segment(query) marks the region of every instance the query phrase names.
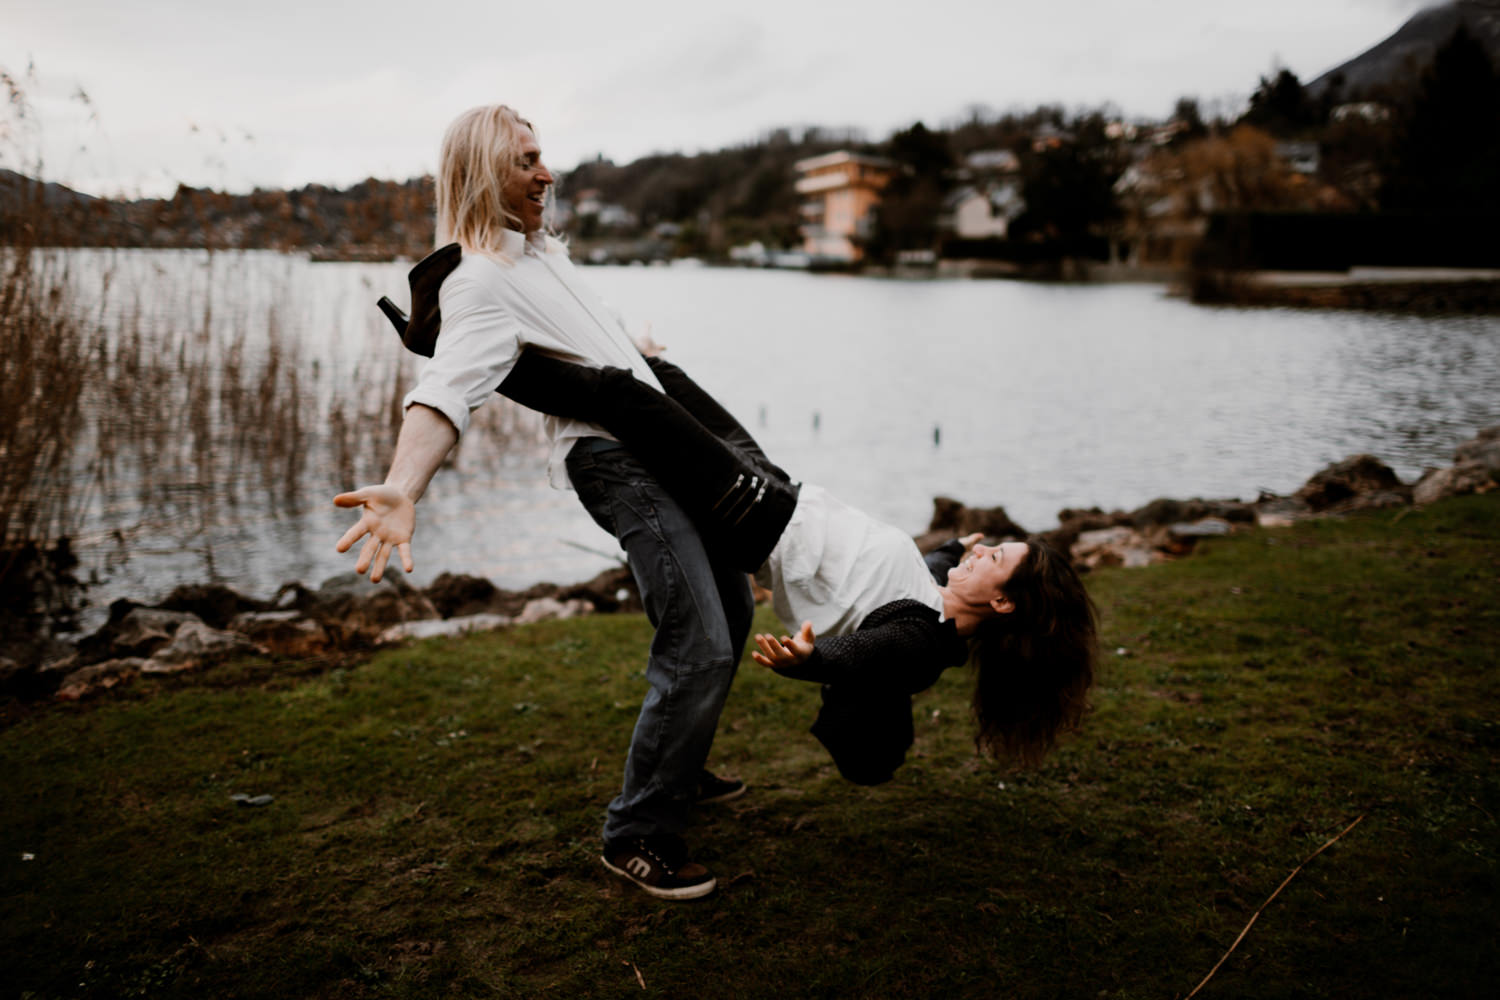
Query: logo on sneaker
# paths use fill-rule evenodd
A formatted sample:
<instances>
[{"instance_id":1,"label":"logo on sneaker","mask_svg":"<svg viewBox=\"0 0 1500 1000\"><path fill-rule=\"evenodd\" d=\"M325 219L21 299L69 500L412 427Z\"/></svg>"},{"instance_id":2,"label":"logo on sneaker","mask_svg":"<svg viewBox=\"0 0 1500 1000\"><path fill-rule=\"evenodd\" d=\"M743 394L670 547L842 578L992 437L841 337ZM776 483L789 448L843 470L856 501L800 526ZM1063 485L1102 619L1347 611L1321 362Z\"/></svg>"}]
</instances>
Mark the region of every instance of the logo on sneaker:
<instances>
[{"instance_id":1,"label":"logo on sneaker","mask_svg":"<svg viewBox=\"0 0 1500 1000\"><path fill-rule=\"evenodd\" d=\"M651 873L651 866L649 862L640 856L635 856L628 859L624 863L624 867L628 870L630 874L638 878L644 879Z\"/></svg>"}]
</instances>

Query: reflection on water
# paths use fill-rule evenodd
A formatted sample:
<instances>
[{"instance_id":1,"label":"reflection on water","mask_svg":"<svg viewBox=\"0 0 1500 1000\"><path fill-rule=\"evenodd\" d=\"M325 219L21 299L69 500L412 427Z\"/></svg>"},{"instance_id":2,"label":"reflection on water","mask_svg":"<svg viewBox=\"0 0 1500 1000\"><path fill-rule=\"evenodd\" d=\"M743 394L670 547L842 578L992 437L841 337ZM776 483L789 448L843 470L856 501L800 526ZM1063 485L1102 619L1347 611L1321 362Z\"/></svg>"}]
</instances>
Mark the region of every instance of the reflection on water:
<instances>
[{"instance_id":1,"label":"reflection on water","mask_svg":"<svg viewBox=\"0 0 1500 1000\"><path fill-rule=\"evenodd\" d=\"M1500 418L1500 331L1494 318L1414 318L1378 314L1194 307L1149 286L1075 286L953 281L907 282L775 272L663 268L602 268L585 275L632 320L649 320L670 355L740 416L781 465L906 530L922 530L938 493L980 505L1004 504L1019 524L1049 528L1063 506L1133 507L1157 496L1253 497L1260 488L1288 493L1323 465L1357 451L1374 452L1410 481L1427 465L1446 464L1456 443ZM273 321L296 343L321 407L344 385L375 384L384 399L415 372L372 303L382 293L404 301L405 265L316 264L279 254L79 253L79 273L113 272L103 315L185 316L201 326L205 308L251 334ZM607 566L617 545L591 522L571 495L548 489L534 423L513 412L469 436L454 467L439 473L419 511L417 583L446 571L482 574L504 587L584 578ZM259 597L292 579L313 583L352 565L331 548L349 519L326 501L334 491L382 475L388 448L381 444L335 464L320 445L327 429L307 420L314 462L299 501L274 514L207 496L214 516L164 524L111 543L102 520L88 539L85 561L108 579L93 598L158 597L176 583L218 579Z\"/></svg>"}]
</instances>

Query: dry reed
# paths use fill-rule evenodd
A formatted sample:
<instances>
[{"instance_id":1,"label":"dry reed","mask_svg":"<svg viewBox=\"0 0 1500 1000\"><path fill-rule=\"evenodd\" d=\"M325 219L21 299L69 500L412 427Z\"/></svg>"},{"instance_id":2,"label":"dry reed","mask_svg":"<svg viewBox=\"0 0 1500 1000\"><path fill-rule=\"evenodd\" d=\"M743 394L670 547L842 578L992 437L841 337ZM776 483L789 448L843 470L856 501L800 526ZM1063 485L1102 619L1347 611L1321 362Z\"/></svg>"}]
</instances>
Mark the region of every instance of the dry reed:
<instances>
[{"instance_id":1,"label":"dry reed","mask_svg":"<svg viewBox=\"0 0 1500 1000\"><path fill-rule=\"evenodd\" d=\"M0 406L16 417L0 427L0 520L7 549L82 536L85 548L109 539L126 559L133 541L167 534L201 547L214 527L250 525L322 506L334 492L383 478L402 420L401 400L413 381L413 364L393 351L361 357L348 373L326 376L284 317L291 295L274 294L264 321L247 319L250 307L210 281L202 305L185 312L160 288L113 311L102 307L112 284L125 284L110 266L98 274L83 266L69 272L70 251L12 247L0 296L6 342L15 345L0 361ZM535 414L498 400L480 410L466 439L465 464L496 469L504 455L542 447L541 423Z\"/></svg>"},{"instance_id":2,"label":"dry reed","mask_svg":"<svg viewBox=\"0 0 1500 1000\"><path fill-rule=\"evenodd\" d=\"M95 355L96 342L72 309L67 293L66 275L57 260L39 258L25 243L5 249L0 287L0 341L6 345L0 356L0 457L0 549L11 555L29 542L45 549L76 525L83 497L80 489L93 478L87 465L80 469L75 462L89 359Z\"/></svg>"},{"instance_id":3,"label":"dry reed","mask_svg":"<svg viewBox=\"0 0 1500 1000\"><path fill-rule=\"evenodd\" d=\"M236 295L208 255L209 282L197 302L169 261L142 274L118 274L114 256L100 269L49 240L62 212L44 181L13 177L0 191L0 334L6 347L0 357L0 589L16 587L15 560L80 541L82 550L106 544L124 561L139 538L178 538L183 546L206 547L212 528L249 526L323 506L334 492L382 479L402 420L401 398L412 382L412 363L393 349L359 357L348 374L324 375L287 318L297 301L287 288L271 289L269 309L256 312L257 296ZM541 420L507 402L479 412L466 452L493 465L509 450L541 446ZM0 153L37 141L23 81L0 70L9 116L0 115ZM42 164L21 152L22 174L40 177Z\"/></svg>"}]
</instances>

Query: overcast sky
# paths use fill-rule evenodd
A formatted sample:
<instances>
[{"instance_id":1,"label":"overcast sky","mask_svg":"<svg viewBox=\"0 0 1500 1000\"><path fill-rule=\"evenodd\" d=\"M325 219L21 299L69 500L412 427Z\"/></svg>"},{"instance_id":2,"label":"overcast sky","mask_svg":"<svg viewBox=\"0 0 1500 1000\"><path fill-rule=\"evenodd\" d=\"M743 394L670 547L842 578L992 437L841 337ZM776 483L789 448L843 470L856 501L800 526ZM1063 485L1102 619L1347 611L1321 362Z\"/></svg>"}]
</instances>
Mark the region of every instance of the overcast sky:
<instances>
[{"instance_id":1,"label":"overcast sky","mask_svg":"<svg viewBox=\"0 0 1500 1000\"><path fill-rule=\"evenodd\" d=\"M352 183L369 176L402 179L432 171L442 129L456 114L477 103L508 102L536 124L548 164L563 170L599 153L621 163L652 151L711 149L753 139L774 127L814 125L861 128L876 140L919 119L936 127L976 104L1004 110L1058 102L1071 109L1111 104L1129 117L1164 118L1180 95L1196 95L1208 106L1236 107L1274 66L1287 66L1306 82L1387 36L1428 0L1032 0L926 0L916 3L774 0L718 5L708 0L396 3L380 0L324 8L304 0L139 0L0 0L0 67L19 81L35 114L28 123L1 117L0 165L17 168L43 154L45 176L93 193L163 194L183 183L228 189Z\"/></svg>"}]
</instances>

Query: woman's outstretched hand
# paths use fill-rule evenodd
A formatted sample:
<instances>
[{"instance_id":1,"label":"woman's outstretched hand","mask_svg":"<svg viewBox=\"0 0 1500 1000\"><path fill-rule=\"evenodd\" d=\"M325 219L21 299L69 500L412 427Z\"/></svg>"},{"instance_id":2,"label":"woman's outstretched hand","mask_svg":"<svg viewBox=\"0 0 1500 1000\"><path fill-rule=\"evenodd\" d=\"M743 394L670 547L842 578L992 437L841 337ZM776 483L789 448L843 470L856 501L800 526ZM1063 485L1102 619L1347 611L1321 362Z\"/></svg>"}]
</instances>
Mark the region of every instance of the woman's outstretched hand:
<instances>
[{"instance_id":1,"label":"woman's outstretched hand","mask_svg":"<svg viewBox=\"0 0 1500 1000\"><path fill-rule=\"evenodd\" d=\"M762 665L778 670L794 667L806 661L813 654L815 639L811 621L805 621L795 638L783 635L779 640L769 634L756 634L754 638L759 650L752 651L752 658Z\"/></svg>"},{"instance_id":2,"label":"woman's outstretched hand","mask_svg":"<svg viewBox=\"0 0 1500 1000\"><path fill-rule=\"evenodd\" d=\"M380 484L337 495L333 502L340 507L362 507L363 511L359 521L342 536L335 549L341 553L348 551L359 539L368 535L355 567L356 572L363 574L369 568L371 582L379 582L393 550L398 550L404 570L410 574L413 568L410 542L414 531L414 504L406 494L394 487Z\"/></svg>"}]
</instances>

